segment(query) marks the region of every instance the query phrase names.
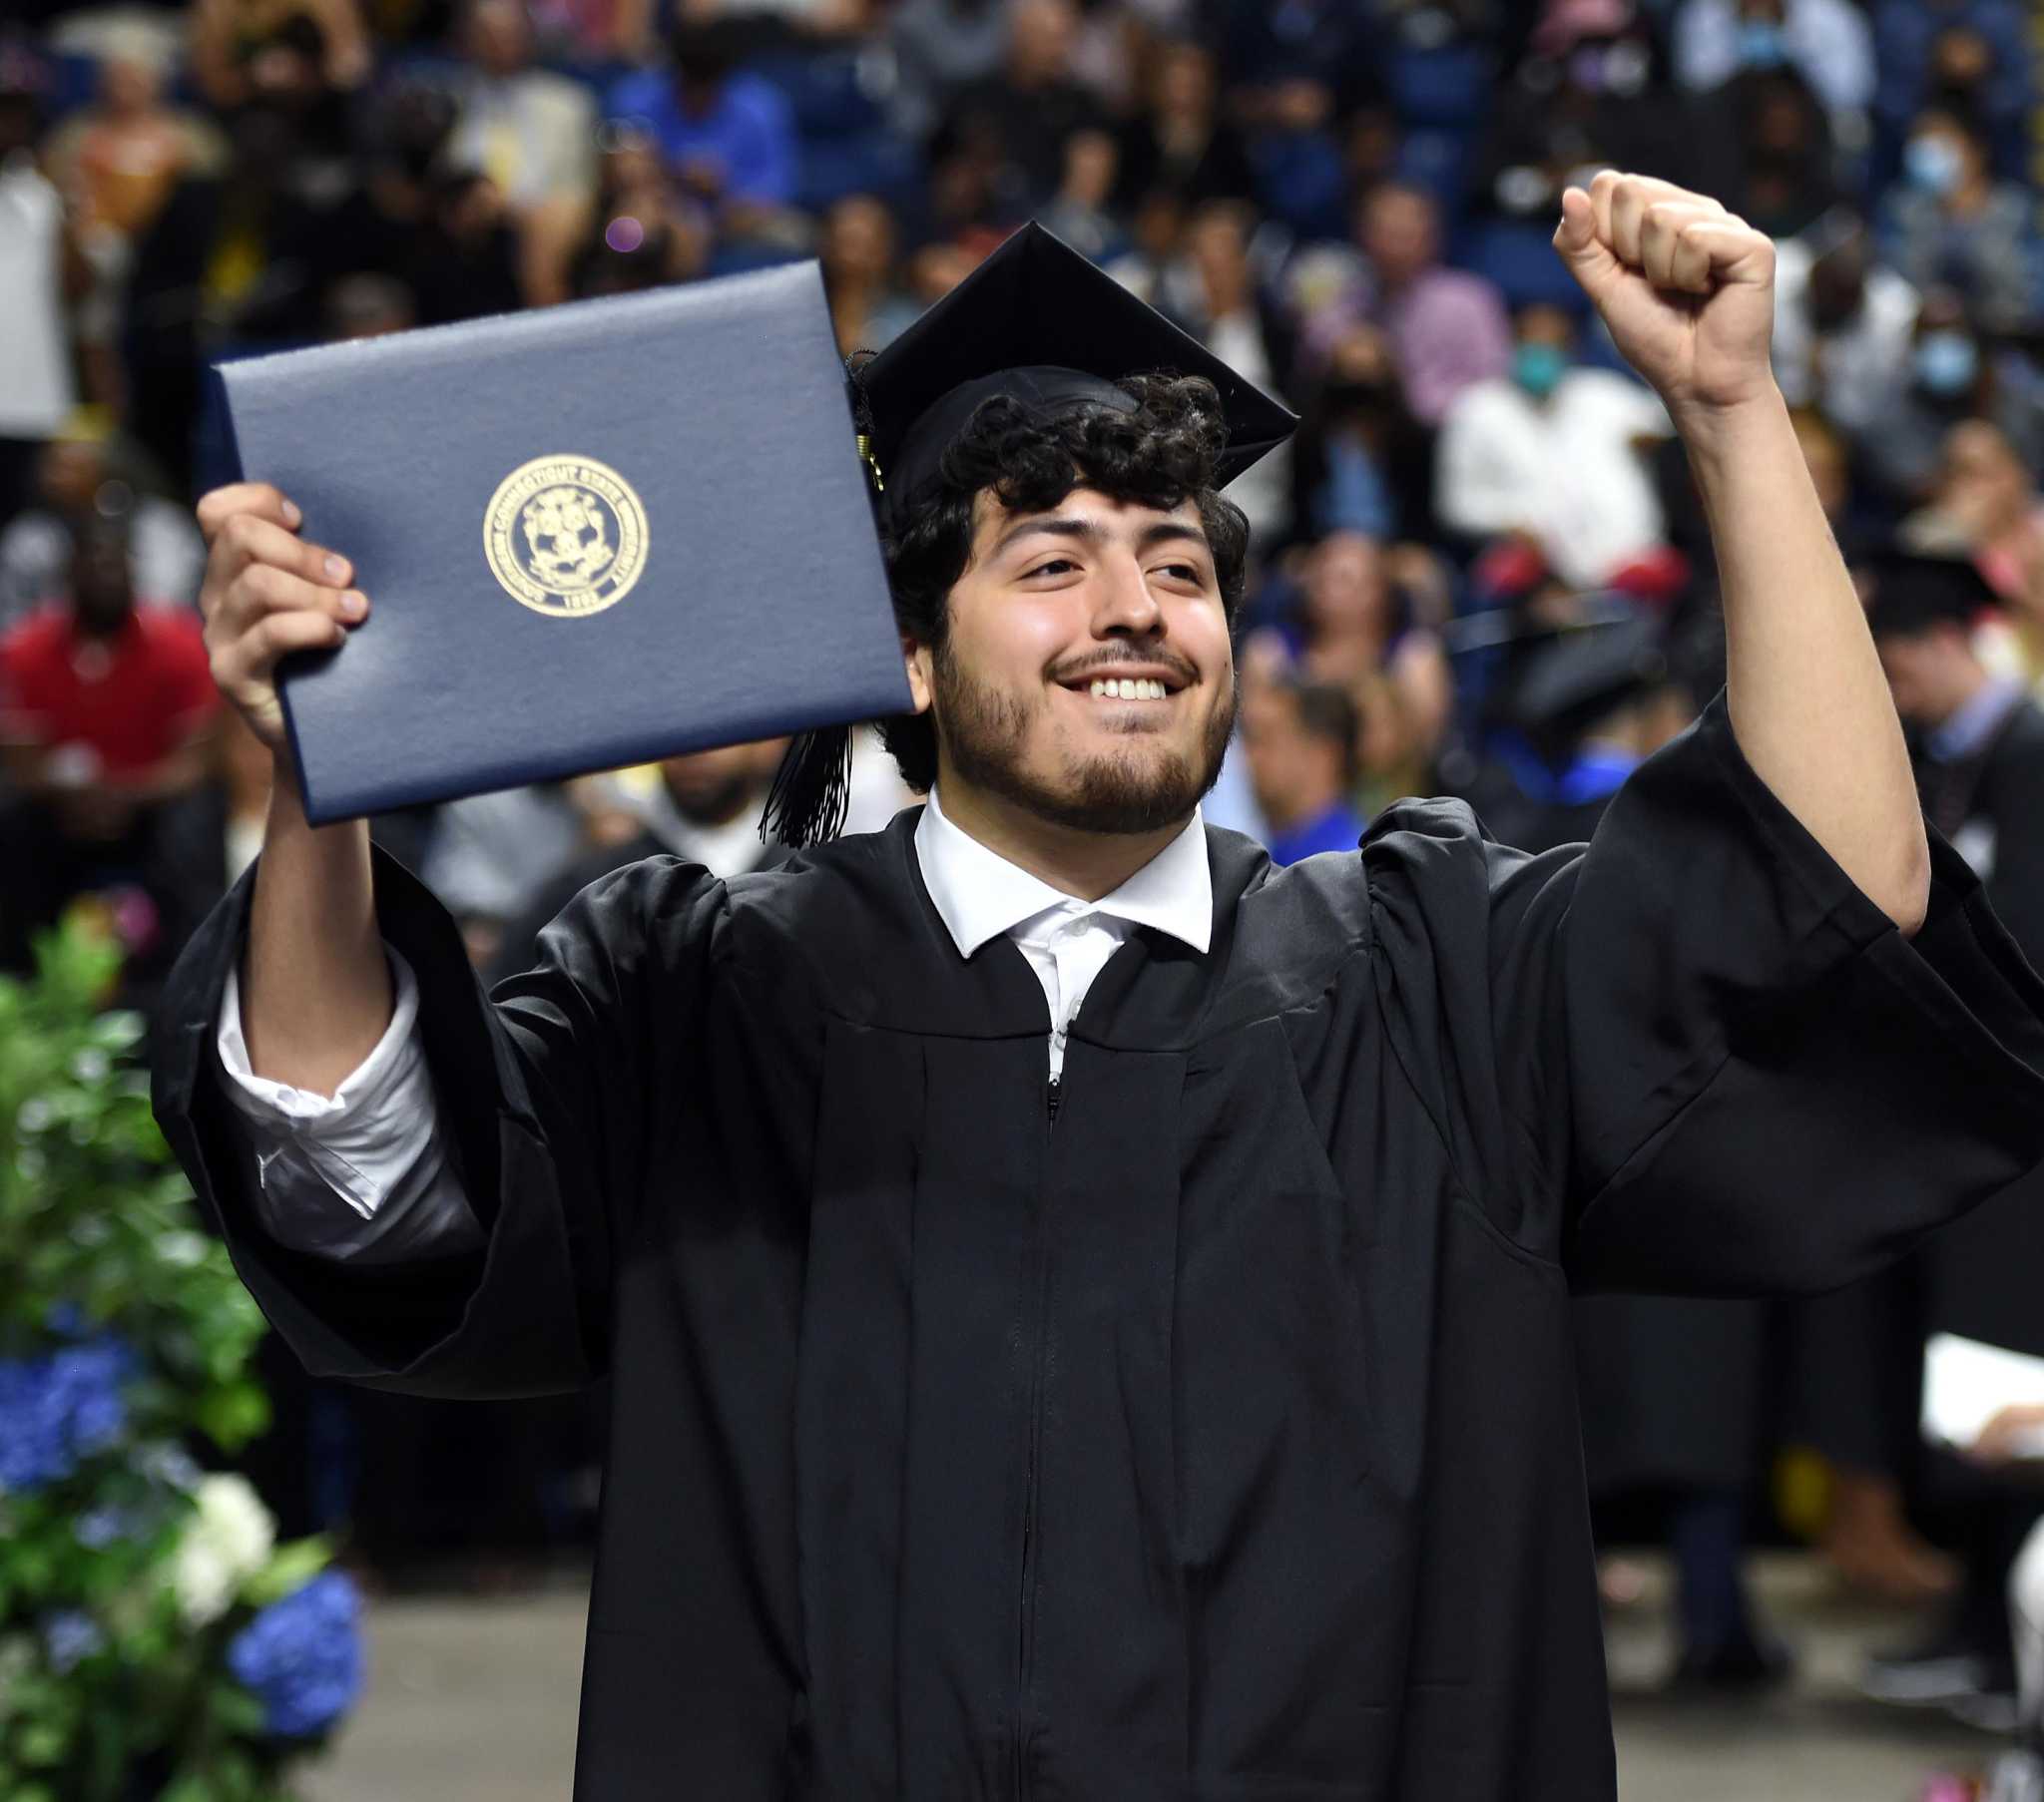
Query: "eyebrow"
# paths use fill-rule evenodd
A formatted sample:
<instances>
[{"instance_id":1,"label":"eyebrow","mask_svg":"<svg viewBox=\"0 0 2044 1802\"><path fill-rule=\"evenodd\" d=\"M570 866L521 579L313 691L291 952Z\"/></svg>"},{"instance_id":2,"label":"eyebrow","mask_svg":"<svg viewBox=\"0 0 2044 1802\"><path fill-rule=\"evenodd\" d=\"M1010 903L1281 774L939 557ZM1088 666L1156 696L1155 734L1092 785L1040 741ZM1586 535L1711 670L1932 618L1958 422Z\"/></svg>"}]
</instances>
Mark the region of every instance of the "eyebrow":
<instances>
[{"instance_id":1,"label":"eyebrow","mask_svg":"<svg viewBox=\"0 0 2044 1802\"><path fill-rule=\"evenodd\" d=\"M996 542L989 553L989 561L995 560L1023 538L1034 535L1076 538L1091 545L1098 545L1109 536L1095 521L1077 517L1028 518L1009 528ZM1212 554L1206 535L1200 527L1176 520L1164 520L1147 525L1137 536L1136 546L1139 552L1148 550L1160 543L1175 541L1191 543Z\"/></svg>"}]
</instances>

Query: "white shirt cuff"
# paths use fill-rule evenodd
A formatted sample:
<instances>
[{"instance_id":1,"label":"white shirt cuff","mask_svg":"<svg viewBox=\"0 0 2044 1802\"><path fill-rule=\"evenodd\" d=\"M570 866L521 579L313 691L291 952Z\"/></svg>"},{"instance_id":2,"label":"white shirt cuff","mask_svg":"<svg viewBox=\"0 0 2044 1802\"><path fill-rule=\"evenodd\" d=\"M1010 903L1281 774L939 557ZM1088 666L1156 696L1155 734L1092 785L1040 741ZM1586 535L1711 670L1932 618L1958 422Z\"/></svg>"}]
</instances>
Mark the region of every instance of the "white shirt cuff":
<instances>
[{"instance_id":1,"label":"white shirt cuff","mask_svg":"<svg viewBox=\"0 0 2044 1802\"><path fill-rule=\"evenodd\" d=\"M372 1217L388 1193L415 1164L433 1134L434 1113L430 1083L417 1030L418 986L404 958L385 943L395 994L392 1018L374 1049L329 1097L257 1076L251 1069L242 1022L237 968L227 974L217 1048L229 1100L259 1131L258 1173L265 1191L269 1186L269 1165L279 1156L313 1170L364 1219Z\"/></svg>"}]
</instances>

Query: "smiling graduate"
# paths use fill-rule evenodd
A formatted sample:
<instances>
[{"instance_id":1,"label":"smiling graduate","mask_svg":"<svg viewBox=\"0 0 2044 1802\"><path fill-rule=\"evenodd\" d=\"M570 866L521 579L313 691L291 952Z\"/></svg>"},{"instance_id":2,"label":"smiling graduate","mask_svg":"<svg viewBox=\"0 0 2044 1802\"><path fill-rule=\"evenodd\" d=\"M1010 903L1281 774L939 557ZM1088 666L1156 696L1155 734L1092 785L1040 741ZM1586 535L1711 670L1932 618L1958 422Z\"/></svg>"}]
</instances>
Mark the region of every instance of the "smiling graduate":
<instances>
[{"instance_id":1,"label":"smiling graduate","mask_svg":"<svg viewBox=\"0 0 2044 1802\"><path fill-rule=\"evenodd\" d=\"M1583 845L1530 855L1492 842L1460 801L1401 802L1355 848L1276 870L1260 846L1201 819L1235 702L1230 631L1244 585L1245 521L1218 489L1289 425L1279 410L1039 231L1022 232L860 377L913 710L884 731L925 801L876 834L832 839L840 747L820 734L785 769L775 817L807 847L779 870L728 880L656 857L586 889L542 936L538 967L483 995L440 904L354 827L308 829L281 775L264 856L188 951L163 1018L157 1111L268 1315L315 1372L435 1396L533 1394L612 1376L610 1452L585 1668L577 1794L588 1802L1111 1798L1116 1802L1584 1802L1616 1789L1571 1360L1570 1284L1732 1293L1837 1285L2044 1161L2044 994L1958 858L1924 828L1880 668L1768 367L1773 245L1708 199L1609 173L1568 196L1555 243L1683 431L1719 539L1731 679L1697 726L1633 771ZM210 629L227 692L275 743L268 614L326 615L334 591L272 490L211 495ZM762 574L761 630L793 635L828 595L790 595Z\"/></svg>"}]
</instances>

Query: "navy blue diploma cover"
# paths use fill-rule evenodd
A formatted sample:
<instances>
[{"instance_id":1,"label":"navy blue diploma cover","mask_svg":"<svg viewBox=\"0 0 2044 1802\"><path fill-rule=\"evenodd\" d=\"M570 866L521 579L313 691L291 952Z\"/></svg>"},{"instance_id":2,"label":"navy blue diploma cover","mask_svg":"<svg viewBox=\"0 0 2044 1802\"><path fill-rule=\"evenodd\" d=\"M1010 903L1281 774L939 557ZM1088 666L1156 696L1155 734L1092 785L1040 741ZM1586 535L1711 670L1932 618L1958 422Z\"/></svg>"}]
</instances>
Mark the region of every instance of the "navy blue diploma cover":
<instances>
[{"instance_id":1,"label":"navy blue diploma cover","mask_svg":"<svg viewBox=\"0 0 2044 1802\"><path fill-rule=\"evenodd\" d=\"M338 651L289 658L278 674L281 699L309 820L316 823L908 710L910 700L846 391L816 264L806 264L218 365L242 474L275 484L304 510L304 535L349 557L372 611Z\"/></svg>"}]
</instances>

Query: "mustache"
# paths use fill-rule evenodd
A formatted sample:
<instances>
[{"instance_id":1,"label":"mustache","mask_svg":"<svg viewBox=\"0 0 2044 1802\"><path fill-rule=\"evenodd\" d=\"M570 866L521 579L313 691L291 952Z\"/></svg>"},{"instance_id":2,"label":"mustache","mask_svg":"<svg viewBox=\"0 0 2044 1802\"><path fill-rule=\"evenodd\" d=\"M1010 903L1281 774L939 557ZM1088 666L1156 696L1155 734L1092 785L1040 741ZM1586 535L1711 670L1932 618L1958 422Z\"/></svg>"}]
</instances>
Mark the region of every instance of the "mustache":
<instances>
[{"instance_id":1,"label":"mustache","mask_svg":"<svg viewBox=\"0 0 2044 1802\"><path fill-rule=\"evenodd\" d=\"M1052 680L1063 683L1119 667L1162 667L1169 670L1189 687L1201 679L1197 668L1181 656L1160 648L1149 652L1117 651L1093 656L1054 674Z\"/></svg>"}]
</instances>

